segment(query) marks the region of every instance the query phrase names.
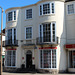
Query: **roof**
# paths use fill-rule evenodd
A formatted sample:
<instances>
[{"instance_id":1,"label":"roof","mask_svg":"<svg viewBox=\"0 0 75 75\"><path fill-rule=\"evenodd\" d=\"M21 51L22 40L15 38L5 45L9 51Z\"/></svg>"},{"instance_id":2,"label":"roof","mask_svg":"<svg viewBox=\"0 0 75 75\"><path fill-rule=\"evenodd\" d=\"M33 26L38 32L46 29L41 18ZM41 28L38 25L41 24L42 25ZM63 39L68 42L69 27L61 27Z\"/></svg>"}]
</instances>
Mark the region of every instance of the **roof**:
<instances>
[{"instance_id":1,"label":"roof","mask_svg":"<svg viewBox=\"0 0 75 75\"><path fill-rule=\"evenodd\" d=\"M21 7L15 7L9 8L5 10L5 13L10 10L17 9L21 9L29 7L34 6L40 3L48 1L60 1L65 2L65 0L41 0L37 2L37 3L25 6Z\"/></svg>"}]
</instances>

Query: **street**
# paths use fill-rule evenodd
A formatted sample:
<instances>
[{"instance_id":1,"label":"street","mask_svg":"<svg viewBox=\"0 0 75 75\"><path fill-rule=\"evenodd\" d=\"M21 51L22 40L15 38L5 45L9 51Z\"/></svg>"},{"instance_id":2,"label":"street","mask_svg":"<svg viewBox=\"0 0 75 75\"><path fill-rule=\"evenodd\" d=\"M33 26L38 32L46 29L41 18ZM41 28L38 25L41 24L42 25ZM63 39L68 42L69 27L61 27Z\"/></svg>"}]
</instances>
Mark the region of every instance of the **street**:
<instances>
[{"instance_id":1,"label":"street","mask_svg":"<svg viewBox=\"0 0 75 75\"><path fill-rule=\"evenodd\" d=\"M75 75L75 74L48 74L44 73L46 74L36 73L13 73L3 72L2 75Z\"/></svg>"}]
</instances>

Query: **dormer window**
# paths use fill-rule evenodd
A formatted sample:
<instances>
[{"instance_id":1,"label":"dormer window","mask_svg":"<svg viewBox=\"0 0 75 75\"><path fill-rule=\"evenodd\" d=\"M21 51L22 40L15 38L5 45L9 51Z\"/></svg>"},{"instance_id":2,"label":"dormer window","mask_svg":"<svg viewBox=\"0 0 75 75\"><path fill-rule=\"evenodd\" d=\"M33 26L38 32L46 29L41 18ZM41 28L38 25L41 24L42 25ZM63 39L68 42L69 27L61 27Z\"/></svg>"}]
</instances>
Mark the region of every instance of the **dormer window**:
<instances>
[{"instance_id":1,"label":"dormer window","mask_svg":"<svg viewBox=\"0 0 75 75\"><path fill-rule=\"evenodd\" d=\"M12 21L16 20L16 11L11 11L6 14L7 20L8 21Z\"/></svg>"},{"instance_id":2,"label":"dormer window","mask_svg":"<svg viewBox=\"0 0 75 75\"><path fill-rule=\"evenodd\" d=\"M54 14L55 12L54 3L45 3L41 5L40 6L40 15L50 14Z\"/></svg>"}]
</instances>

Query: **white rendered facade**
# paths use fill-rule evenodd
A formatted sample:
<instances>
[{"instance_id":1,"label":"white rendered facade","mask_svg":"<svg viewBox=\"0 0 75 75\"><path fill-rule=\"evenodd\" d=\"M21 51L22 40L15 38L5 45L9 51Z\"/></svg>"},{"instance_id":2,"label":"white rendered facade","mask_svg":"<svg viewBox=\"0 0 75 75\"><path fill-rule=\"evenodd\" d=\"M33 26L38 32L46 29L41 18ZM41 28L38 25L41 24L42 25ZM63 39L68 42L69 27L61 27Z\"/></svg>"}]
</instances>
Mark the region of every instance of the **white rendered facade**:
<instances>
[{"instance_id":1,"label":"white rendered facade","mask_svg":"<svg viewBox=\"0 0 75 75\"><path fill-rule=\"evenodd\" d=\"M73 22L74 17L73 14L68 14L67 11L67 6L69 3L74 4L75 2L75 1L68 2L56 0L41 0L35 4L23 7L19 7L11 8L6 10L6 18L7 16L6 25L6 38L7 42L5 48L6 46L6 68L9 67L10 69L13 68L21 68L21 65L24 64L25 66L25 68L31 68L32 66L36 68L36 69L45 70L49 70L51 72L58 72L67 71L69 69L68 64L68 51L63 47L67 44L74 44L75 39L74 41L73 39L74 37L74 30L69 30L71 29L70 24L74 26L74 20ZM71 13L70 10L69 8L69 13ZM68 40L71 38L72 40ZM27 63L30 62L31 64ZM72 10L73 10L73 8L71 9ZM8 62L7 60L8 58Z\"/></svg>"}]
</instances>

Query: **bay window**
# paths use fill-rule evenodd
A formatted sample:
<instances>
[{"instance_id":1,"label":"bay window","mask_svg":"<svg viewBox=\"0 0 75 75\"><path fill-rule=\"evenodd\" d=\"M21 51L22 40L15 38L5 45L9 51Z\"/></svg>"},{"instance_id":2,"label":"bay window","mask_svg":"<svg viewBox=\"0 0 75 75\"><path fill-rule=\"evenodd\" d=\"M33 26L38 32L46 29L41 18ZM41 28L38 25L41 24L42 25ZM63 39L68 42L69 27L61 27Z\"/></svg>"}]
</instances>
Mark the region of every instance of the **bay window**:
<instances>
[{"instance_id":1,"label":"bay window","mask_svg":"<svg viewBox=\"0 0 75 75\"><path fill-rule=\"evenodd\" d=\"M56 50L54 49L51 49L47 50L40 50L40 68L56 68Z\"/></svg>"},{"instance_id":2,"label":"bay window","mask_svg":"<svg viewBox=\"0 0 75 75\"><path fill-rule=\"evenodd\" d=\"M42 23L44 24L40 25L40 36L39 34L40 38L40 42L56 42L56 32L55 23Z\"/></svg>"},{"instance_id":3,"label":"bay window","mask_svg":"<svg viewBox=\"0 0 75 75\"><path fill-rule=\"evenodd\" d=\"M5 59L6 57L5 62L5 66L10 67L15 67L16 65L16 51L14 50L9 51L11 50L5 52Z\"/></svg>"},{"instance_id":4,"label":"bay window","mask_svg":"<svg viewBox=\"0 0 75 75\"><path fill-rule=\"evenodd\" d=\"M11 11L6 14L7 21L12 21L16 20L16 11Z\"/></svg>"},{"instance_id":5,"label":"bay window","mask_svg":"<svg viewBox=\"0 0 75 75\"><path fill-rule=\"evenodd\" d=\"M12 21L12 12L9 12L8 15L8 21Z\"/></svg>"},{"instance_id":6,"label":"bay window","mask_svg":"<svg viewBox=\"0 0 75 75\"><path fill-rule=\"evenodd\" d=\"M41 5L40 6L40 15L49 14L54 14L55 12L54 13L55 10L54 3L45 3Z\"/></svg>"},{"instance_id":7,"label":"bay window","mask_svg":"<svg viewBox=\"0 0 75 75\"><path fill-rule=\"evenodd\" d=\"M16 28L11 28L13 29L8 29L6 33L7 35L6 36L7 44L16 44Z\"/></svg>"}]
</instances>

